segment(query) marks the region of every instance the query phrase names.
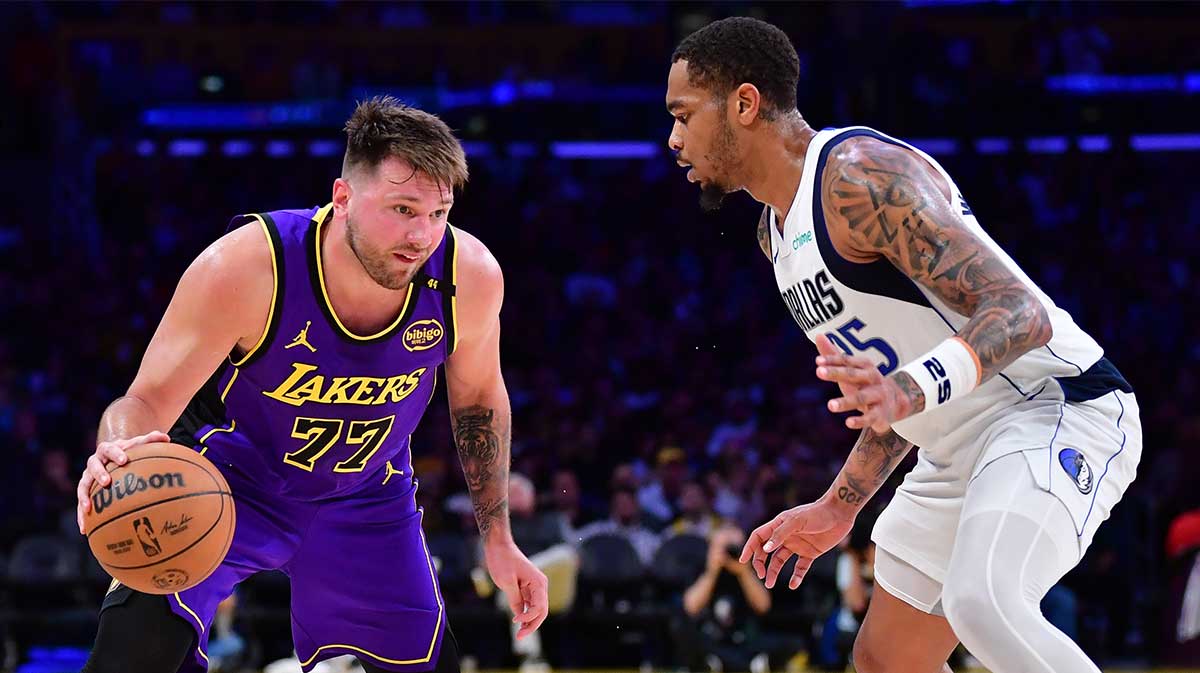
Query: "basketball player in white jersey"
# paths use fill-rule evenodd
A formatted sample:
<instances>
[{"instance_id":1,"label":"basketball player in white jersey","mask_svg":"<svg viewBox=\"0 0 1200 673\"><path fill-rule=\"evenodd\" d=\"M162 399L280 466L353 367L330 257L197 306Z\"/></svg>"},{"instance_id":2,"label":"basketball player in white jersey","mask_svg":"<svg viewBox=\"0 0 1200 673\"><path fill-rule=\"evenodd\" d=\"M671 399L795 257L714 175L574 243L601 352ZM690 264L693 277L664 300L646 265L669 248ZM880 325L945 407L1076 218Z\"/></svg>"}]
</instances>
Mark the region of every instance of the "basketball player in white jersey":
<instances>
[{"instance_id":1,"label":"basketball player in white jersey","mask_svg":"<svg viewBox=\"0 0 1200 673\"><path fill-rule=\"evenodd\" d=\"M1040 614L1039 599L1076 563L1133 478L1142 448L1138 409L1132 390L1098 345L1039 289L981 227L952 179L930 156L901 141L863 127L813 131L796 110L799 61L785 33L765 22L735 17L711 24L683 40L672 59L665 102L675 121L668 143L700 188L702 207L717 208L725 194L744 189L765 206L758 228L759 244L773 266L784 304L818 349L817 377L838 383L842 395L827 404L862 434L827 493L818 500L783 512L753 532L741 556L772 587L787 560L797 558L788 586L796 588L813 561L845 537L857 513L915 444L919 459L874 527L876 589L854 648L854 663L859 673L948 671L945 661L959 640L994 673L1085 673L1099 670L1080 649Z\"/></svg>"}]
</instances>

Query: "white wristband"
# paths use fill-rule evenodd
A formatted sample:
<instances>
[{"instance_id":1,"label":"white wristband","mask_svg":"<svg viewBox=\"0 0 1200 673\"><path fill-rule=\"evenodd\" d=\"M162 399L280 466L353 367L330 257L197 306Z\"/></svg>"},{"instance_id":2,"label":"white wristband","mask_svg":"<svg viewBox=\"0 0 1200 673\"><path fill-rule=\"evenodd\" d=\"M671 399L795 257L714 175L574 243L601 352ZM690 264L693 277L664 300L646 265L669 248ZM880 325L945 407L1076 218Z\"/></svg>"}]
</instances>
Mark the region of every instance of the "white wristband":
<instances>
[{"instance_id":1,"label":"white wristband","mask_svg":"<svg viewBox=\"0 0 1200 673\"><path fill-rule=\"evenodd\" d=\"M981 368L978 357L966 342L956 336L947 339L925 354L905 365L898 370L908 373L922 390L925 398L925 409L928 410L947 403L951 400L963 397L978 386L981 376Z\"/></svg>"}]
</instances>

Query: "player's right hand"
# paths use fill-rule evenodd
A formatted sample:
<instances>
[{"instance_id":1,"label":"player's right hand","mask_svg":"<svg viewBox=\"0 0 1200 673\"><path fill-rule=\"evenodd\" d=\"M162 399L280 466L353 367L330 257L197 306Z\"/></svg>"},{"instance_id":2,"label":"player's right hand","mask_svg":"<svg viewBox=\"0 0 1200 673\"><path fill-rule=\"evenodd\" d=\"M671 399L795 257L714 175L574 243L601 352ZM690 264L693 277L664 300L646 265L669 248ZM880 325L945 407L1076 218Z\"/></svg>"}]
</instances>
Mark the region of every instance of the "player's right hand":
<instances>
[{"instance_id":1,"label":"player's right hand","mask_svg":"<svg viewBox=\"0 0 1200 673\"><path fill-rule=\"evenodd\" d=\"M750 562L759 578L765 580L767 588L773 588L780 572L792 555L797 557L789 585L789 589L797 589L816 558L838 544L851 530L854 519L845 515L845 509L823 498L816 502L786 510L752 532L739 559L742 563ZM768 566L767 556L774 552Z\"/></svg>"},{"instance_id":2,"label":"player's right hand","mask_svg":"<svg viewBox=\"0 0 1200 673\"><path fill-rule=\"evenodd\" d=\"M110 485L111 479L106 466L111 462L122 466L129 460L124 450L137 445L159 442L170 442L169 435L160 431L154 431L132 438L100 442L92 456L88 458L86 467L77 487L77 521L80 533L84 534L84 516L91 508L89 493L94 483L99 483L102 488Z\"/></svg>"}]
</instances>

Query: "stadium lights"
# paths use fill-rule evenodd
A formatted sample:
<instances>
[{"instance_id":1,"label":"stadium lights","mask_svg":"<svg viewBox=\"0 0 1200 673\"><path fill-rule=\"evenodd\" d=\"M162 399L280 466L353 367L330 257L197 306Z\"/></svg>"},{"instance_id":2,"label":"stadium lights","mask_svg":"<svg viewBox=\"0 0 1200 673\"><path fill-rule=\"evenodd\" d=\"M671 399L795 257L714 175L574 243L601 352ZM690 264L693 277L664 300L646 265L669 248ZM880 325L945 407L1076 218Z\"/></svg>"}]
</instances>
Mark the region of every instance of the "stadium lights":
<instances>
[{"instance_id":1,"label":"stadium lights","mask_svg":"<svg viewBox=\"0 0 1200 673\"><path fill-rule=\"evenodd\" d=\"M545 154L554 158L572 160L643 160L666 156L668 150L659 142L626 140L622 141L558 141L545 144L519 141L501 145L479 141L464 141L464 150L469 157L479 159L502 155L514 158L532 158ZM322 139L303 142L285 139L254 141L243 139L228 139L218 143L190 137L162 140L140 139L134 145L133 150L141 157L155 157L162 143L167 156L189 158L207 155L211 145L225 157L238 158L260 155L275 158L291 157L301 153L313 157L338 157L345 147L342 142ZM1019 147L1031 154L1064 154L1074 146L1084 153L1100 153L1109 151L1121 141L1106 135L1084 135L1075 137L1052 135L1014 139L999 137L981 137L966 141L953 138L910 138L905 141L934 156L953 156L964 152L964 145L978 155L1004 155ZM1128 147L1139 152L1200 151L1200 133L1177 134L1136 134L1128 137Z\"/></svg>"}]
</instances>

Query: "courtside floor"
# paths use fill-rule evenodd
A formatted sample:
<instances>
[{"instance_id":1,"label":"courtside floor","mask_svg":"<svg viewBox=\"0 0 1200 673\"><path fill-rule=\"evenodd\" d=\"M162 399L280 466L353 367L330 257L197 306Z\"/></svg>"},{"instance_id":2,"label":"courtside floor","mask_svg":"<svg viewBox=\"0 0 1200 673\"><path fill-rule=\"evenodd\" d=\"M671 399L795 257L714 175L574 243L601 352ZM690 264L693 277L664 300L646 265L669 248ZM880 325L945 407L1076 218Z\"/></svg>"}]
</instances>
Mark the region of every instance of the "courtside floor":
<instances>
[{"instance_id":1,"label":"courtside floor","mask_svg":"<svg viewBox=\"0 0 1200 673\"><path fill-rule=\"evenodd\" d=\"M1103 668L1103 673L1200 673L1200 668L1189 668L1185 669L1177 668L1148 669L1132 668ZM635 669L582 669L576 670L560 669L554 669L552 673L642 673ZM955 673L989 673L987 669L977 668L970 669L956 669ZM518 673L513 670L481 670L477 673ZM788 672L778 672L781 673L819 673L814 669L798 669ZM653 673L669 673L665 671L656 671ZM847 673L853 673L851 669L847 669ZM731 671L725 673L743 673Z\"/></svg>"}]
</instances>

